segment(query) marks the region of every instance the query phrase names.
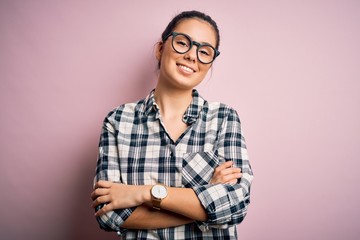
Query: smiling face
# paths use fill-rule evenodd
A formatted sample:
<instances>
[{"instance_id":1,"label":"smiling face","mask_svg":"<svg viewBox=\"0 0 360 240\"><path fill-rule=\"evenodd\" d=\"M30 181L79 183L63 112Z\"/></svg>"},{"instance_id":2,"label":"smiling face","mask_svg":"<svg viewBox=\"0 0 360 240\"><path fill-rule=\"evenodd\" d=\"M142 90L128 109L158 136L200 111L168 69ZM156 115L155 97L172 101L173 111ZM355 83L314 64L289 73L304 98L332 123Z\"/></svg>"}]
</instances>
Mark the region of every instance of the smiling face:
<instances>
[{"instance_id":1,"label":"smiling face","mask_svg":"<svg viewBox=\"0 0 360 240\"><path fill-rule=\"evenodd\" d=\"M190 51L184 54L177 53L173 48L171 44L172 40L172 35L164 42L158 44L156 55L157 58L160 62L160 71L158 83L162 87L179 89L184 90L191 90L200 83L205 77L212 64L202 64L197 58L197 47L193 46ZM191 37L192 40L201 43L207 43L213 46L216 46L216 34L212 26L208 23L202 20L195 18L183 19L173 30L174 32L183 33Z\"/></svg>"}]
</instances>

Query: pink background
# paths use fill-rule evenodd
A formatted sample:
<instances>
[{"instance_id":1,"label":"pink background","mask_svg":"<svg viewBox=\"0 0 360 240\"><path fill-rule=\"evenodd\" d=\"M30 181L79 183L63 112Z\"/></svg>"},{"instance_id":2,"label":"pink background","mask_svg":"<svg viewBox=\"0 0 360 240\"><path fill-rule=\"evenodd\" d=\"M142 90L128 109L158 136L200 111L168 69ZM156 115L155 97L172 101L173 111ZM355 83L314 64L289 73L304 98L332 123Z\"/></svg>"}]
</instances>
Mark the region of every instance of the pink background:
<instances>
[{"instance_id":1,"label":"pink background","mask_svg":"<svg viewBox=\"0 0 360 240\"><path fill-rule=\"evenodd\" d=\"M90 207L90 195L96 162L98 139L103 118L114 106L142 98L156 85L156 62L153 52L154 46L165 26L175 14L183 10L196 9L208 12L218 23L222 36L220 49L221 53L213 68L212 74L199 87L200 92L207 100L224 102L237 109L241 117L255 175L252 191L252 202L246 219L239 227L239 239L359 239L360 194L359 190L360 116L360 2L355 0L229 1L51 1L42 0L26 1L0 0L0 152L1 156L0 177L1 188L0 239L116 239L114 233L103 232L98 227Z\"/></svg>"}]
</instances>

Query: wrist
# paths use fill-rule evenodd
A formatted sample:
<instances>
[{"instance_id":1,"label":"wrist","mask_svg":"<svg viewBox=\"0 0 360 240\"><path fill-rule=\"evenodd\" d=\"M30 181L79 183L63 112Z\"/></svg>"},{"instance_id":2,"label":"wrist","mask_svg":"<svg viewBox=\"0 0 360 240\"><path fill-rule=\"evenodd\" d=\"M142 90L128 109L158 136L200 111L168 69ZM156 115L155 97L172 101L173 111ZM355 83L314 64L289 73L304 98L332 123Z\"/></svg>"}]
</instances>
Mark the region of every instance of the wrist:
<instances>
[{"instance_id":1,"label":"wrist","mask_svg":"<svg viewBox=\"0 0 360 240\"><path fill-rule=\"evenodd\" d=\"M152 204L152 200L151 191L152 186L150 185L144 185L144 188L142 192L142 203L149 206Z\"/></svg>"}]
</instances>

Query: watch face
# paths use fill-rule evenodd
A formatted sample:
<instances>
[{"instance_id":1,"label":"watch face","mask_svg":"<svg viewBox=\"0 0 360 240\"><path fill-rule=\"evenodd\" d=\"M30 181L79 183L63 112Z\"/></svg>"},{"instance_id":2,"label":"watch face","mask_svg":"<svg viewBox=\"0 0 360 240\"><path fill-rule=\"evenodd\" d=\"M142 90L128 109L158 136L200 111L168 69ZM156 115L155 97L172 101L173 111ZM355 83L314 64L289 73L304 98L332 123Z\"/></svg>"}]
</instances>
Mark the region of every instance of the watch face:
<instances>
[{"instance_id":1,"label":"watch face","mask_svg":"<svg viewBox=\"0 0 360 240\"><path fill-rule=\"evenodd\" d=\"M167 190L165 186L160 185L157 185L153 186L153 187L151 191L152 195L156 198L161 199L165 198L167 195Z\"/></svg>"}]
</instances>

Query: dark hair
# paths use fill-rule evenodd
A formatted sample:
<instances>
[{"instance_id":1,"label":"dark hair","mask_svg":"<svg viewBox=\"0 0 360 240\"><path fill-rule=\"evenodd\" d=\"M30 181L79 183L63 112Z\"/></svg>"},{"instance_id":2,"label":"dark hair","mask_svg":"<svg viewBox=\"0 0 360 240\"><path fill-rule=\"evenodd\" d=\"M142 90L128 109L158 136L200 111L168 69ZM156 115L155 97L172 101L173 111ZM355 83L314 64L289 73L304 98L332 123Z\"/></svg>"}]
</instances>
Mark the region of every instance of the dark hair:
<instances>
[{"instance_id":1,"label":"dark hair","mask_svg":"<svg viewBox=\"0 0 360 240\"><path fill-rule=\"evenodd\" d=\"M186 19L197 18L207 22L208 23L213 27L216 33L216 44L215 48L217 49L219 48L220 40L220 35L218 27L215 21L209 16L203 13L198 11L193 10L191 11L186 11L182 12L174 17L169 23L166 28L162 34L162 40L164 41L167 36L171 34L171 33L174 29L182 20Z\"/></svg>"}]
</instances>

